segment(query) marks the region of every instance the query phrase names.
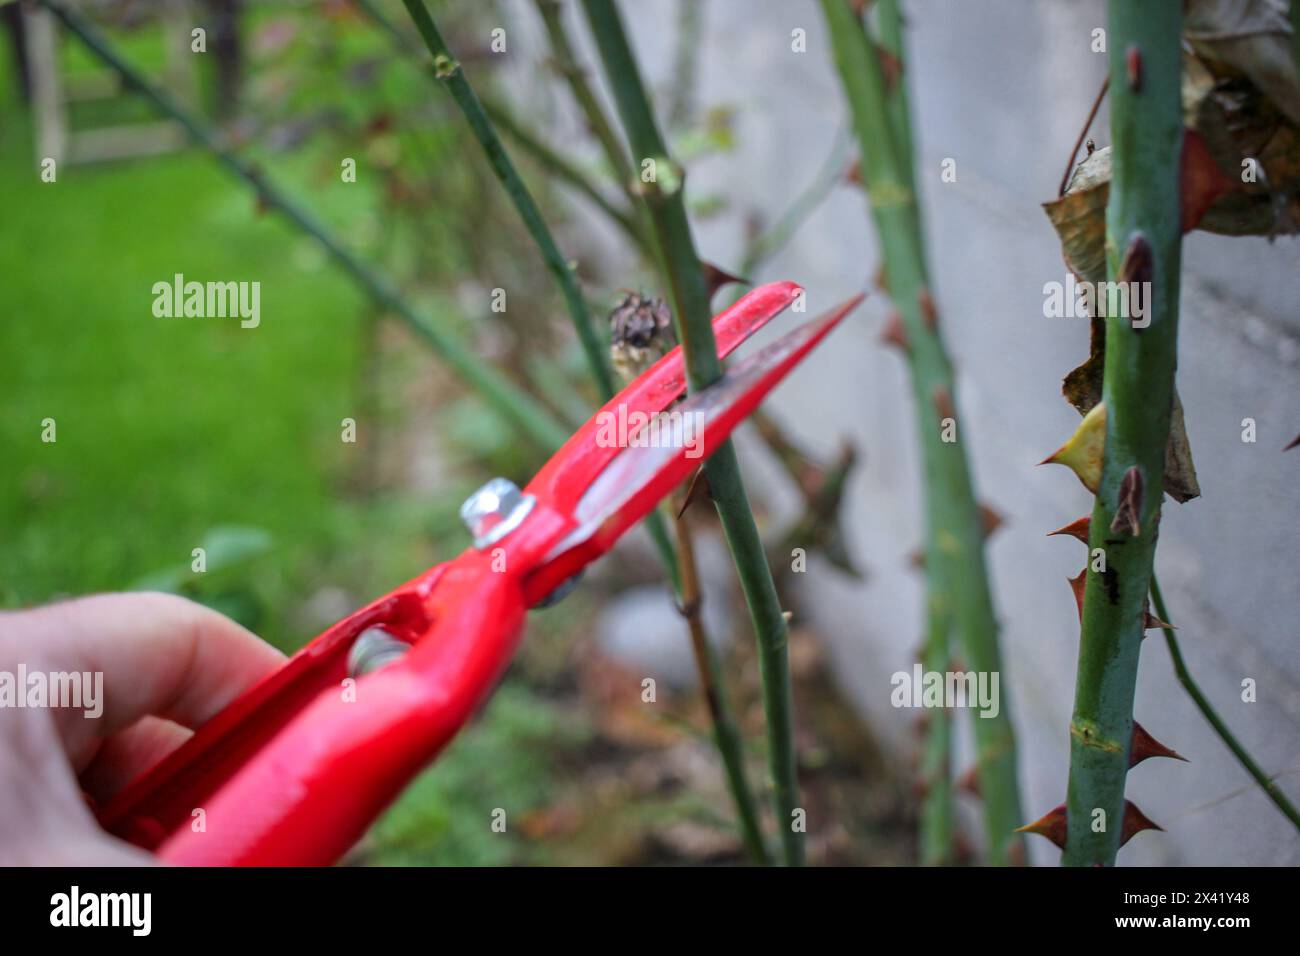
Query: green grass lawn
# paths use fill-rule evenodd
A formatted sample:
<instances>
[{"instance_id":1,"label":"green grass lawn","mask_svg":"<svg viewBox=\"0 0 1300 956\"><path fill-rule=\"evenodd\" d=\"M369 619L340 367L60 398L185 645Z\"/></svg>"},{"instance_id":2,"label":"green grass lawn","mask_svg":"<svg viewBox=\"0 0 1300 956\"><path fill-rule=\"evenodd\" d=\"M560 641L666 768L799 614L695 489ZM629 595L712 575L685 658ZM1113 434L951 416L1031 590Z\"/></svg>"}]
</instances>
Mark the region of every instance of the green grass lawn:
<instances>
[{"instance_id":1,"label":"green grass lawn","mask_svg":"<svg viewBox=\"0 0 1300 956\"><path fill-rule=\"evenodd\" d=\"M0 254L7 275L0 285L0 346L6 381L0 440L7 460L0 474L0 523L6 530L0 565L7 601L24 603L62 594L123 587L149 570L187 556L209 526L250 524L270 530L279 549L311 546L334 499L334 476L347 465L339 424L353 409L360 298L343 278L326 269L309 244L272 217L258 217L249 198L202 156L194 153L100 167L64 167L56 184L44 184L34 174L26 145L11 138L0 160L0 174L7 183ZM257 329L241 329L237 319L153 317L151 286L179 272L198 280L260 281L262 321ZM41 441L44 419L56 421L57 442Z\"/></svg>"},{"instance_id":2,"label":"green grass lawn","mask_svg":"<svg viewBox=\"0 0 1300 956\"><path fill-rule=\"evenodd\" d=\"M301 643L284 619L310 588L346 583L362 601L379 582L404 580L436 557L428 532L446 529L456 501L412 501L392 493L376 501L350 499L340 492L362 468L366 444L344 444L340 422L350 417L373 436L414 361L401 356L381 369L390 397L366 406L360 388L362 342L370 305L347 277L332 267L319 247L273 213L259 213L249 190L200 151L97 165L62 165L56 183L42 183L16 88L0 86L4 120L0 135L0 355L4 377L0 417L0 606L28 604L64 595L125 588L153 571L185 566L210 529L233 525L264 529L272 542L269 553L238 573L256 583L275 614L250 620L281 645ZM367 184L344 184L310 151L259 156L265 172L367 255L382 231ZM262 320L257 328L242 329L237 318L155 318L152 287L180 272L189 280L260 282ZM140 99L124 95L101 106L99 122L137 116ZM152 48L147 35L132 35L122 48L148 67ZM83 50L66 43L65 67L71 74L92 68ZM0 82L10 84L9 46L0 42ZM44 442L42 422L53 419L57 441Z\"/></svg>"}]
</instances>

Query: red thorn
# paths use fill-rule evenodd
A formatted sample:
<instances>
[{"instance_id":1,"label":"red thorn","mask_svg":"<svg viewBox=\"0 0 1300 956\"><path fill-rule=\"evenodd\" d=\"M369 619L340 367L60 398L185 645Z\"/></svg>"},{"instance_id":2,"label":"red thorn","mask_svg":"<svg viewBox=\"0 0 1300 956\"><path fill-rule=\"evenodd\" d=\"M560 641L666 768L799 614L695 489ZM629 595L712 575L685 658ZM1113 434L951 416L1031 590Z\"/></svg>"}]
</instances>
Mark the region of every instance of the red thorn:
<instances>
[{"instance_id":1,"label":"red thorn","mask_svg":"<svg viewBox=\"0 0 1300 956\"><path fill-rule=\"evenodd\" d=\"M909 345L905 330L903 326L900 313L895 310L890 314L880 339L887 344L892 345L906 352Z\"/></svg>"},{"instance_id":2,"label":"red thorn","mask_svg":"<svg viewBox=\"0 0 1300 956\"><path fill-rule=\"evenodd\" d=\"M966 792L978 798L981 794L979 783L977 765L972 765L955 781L955 789Z\"/></svg>"},{"instance_id":3,"label":"red thorn","mask_svg":"<svg viewBox=\"0 0 1300 956\"><path fill-rule=\"evenodd\" d=\"M1086 583L1087 569L1086 566L1077 577L1068 579L1076 601L1080 622L1082 619L1084 599Z\"/></svg>"},{"instance_id":4,"label":"red thorn","mask_svg":"<svg viewBox=\"0 0 1300 956\"><path fill-rule=\"evenodd\" d=\"M860 160L852 163L848 166L844 174L845 181L850 184L861 187L863 183Z\"/></svg>"},{"instance_id":5,"label":"red thorn","mask_svg":"<svg viewBox=\"0 0 1300 956\"><path fill-rule=\"evenodd\" d=\"M980 504L979 508L984 536L989 537L1000 527L1006 522L1001 514L990 506L986 504Z\"/></svg>"},{"instance_id":6,"label":"red thorn","mask_svg":"<svg viewBox=\"0 0 1300 956\"><path fill-rule=\"evenodd\" d=\"M702 261L701 265L703 272L707 295L711 298L718 289L727 284L736 283L749 284L748 280L731 274L707 261Z\"/></svg>"},{"instance_id":7,"label":"red thorn","mask_svg":"<svg viewBox=\"0 0 1300 956\"><path fill-rule=\"evenodd\" d=\"M917 299L923 321L927 329L933 331L937 328L938 318L936 306L928 287L922 287L917 294Z\"/></svg>"},{"instance_id":8,"label":"red thorn","mask_svg":"<svg viewBox=\"0 0 1300 956\"><path fill-rule=\"evenodd\" d=\"M1121 263L1119 281L1125 283L1150 283L1153 275L1153 258L1150 246L1142 232L1135 232L1130 240Z\"/></svg>"},{"instance_id":9,"label":"red thorn","mask_svg":"<svg viewBox=\"0 0 1300 956\"><path fill-rule=\"evenodd\" d=\"M926 564L926 559L924 549L917 549L910 553L908 557L908 561L911 566L920 569L924 569Z\"/></svg>"},{"instance_id":10,"label":"red thorn","mask_svg":"<svg viewBox=\"0 0 1300 956\"><path fill-rule=\"evenodd\" d=\"M1048 533L1048 536L1061 535L1068 535L1076 538L1085 544L1089 544L1090 516L1084 516L1054 531Z\"/></svg>"},{"instance_id":11,"label":"red thorn","mask_svg":"<svg viewBox=\"0 0 1300 956\"><path fill-rule=\"evenodd\" d=\"M698 499L702 498L712 500L711 491L707 475L703 467L699 467L692 477L676 517L680 520L689 507Z\"/></svg>"},{"instance_id":12,"label":"red thorn","mask_svg":"<svg viewBox=\"0 0 1300 956\"><path fill-rule=\"evenodd\" d=\"M1061 804L1036 821L1019 828L1014 832L1036 833L1049 839L1061 849L1065 849L1067 830L1067 810L1065 804Z\"/></svg>"},{"instance_id":13,"label":"red thorn","mask_svg":"<svg viewBox=\"0 0 1300 956\"><path fill-rule=\"evenodd\" d=\"M1125 800L1124 817L1120 845L1126 844L1136 834L1145 830L1155 830L1163 832L1163 828L1147 818L1139 808L1129 800Z\"/></svg>"},{"instance_id":14,"label":"red thorn","mask_svg":"<svg viewBox=\"0 0 1300 956\"><path fill-rule=\"evenodd\" d=\"M1149 734L1138 722L1134 721L1129 764L1130 768L1151 757L1165 757L1186 762L1186 758L1161 743Z\"/></svg>"},{"instance_id":15,"label":"red thorn","mask_svg":"<svg viewBox=\"0 0 1300 956\"><path fill-rule=\"evenodd\" d=\"M1142 59L1140 50L1135 43L1126 49L1126 69L1128 86L1135 92L1140 92L1142 88Z\"/></svg>"},{"instance_id":16,"label":"red thorn","mask_svg":"<svg viewBox=\"0 0 1300 956\"><path fill-rule=\"evenodd\" d=\"M880 45L875 46L880 63L886 90L891 93L894 89L903 70L903 65L899 59Z\"/></svg>"},{"instance_id":17,"label":"red thorn","mask_svg":"<svg viewBox=\"0 0 1300 956\"><path fill-rule=\"evenodd\" d=\"M1125 534L1135 537L1140 534L1140 516L1143 505L1144 489L1143 475L1139 467L1135 465L1125 471L1121 479L1118 495L1118 504L1110 528L1112 533Z\"/></svg>"},{"instance_id":18,"label":"red thorn","mask_svg":"<svg viewBox=\"0 0 1300 956\"><path fill-rule=\"evenodd\" d=\"M955 419L955 411L951 397L947 389L943 385L939 385L934 388L932 395L935 408L941 421L944 419Z\"/></svg>"},{"instance_id":19,"label":"red thorn","mask_svg":"<svg viewBox=\"0 0 1300 956\"><path fill-rule=\"evenodd\" d=\"M953 860L959 865L966 865L975 860L975 849L969 837L964 831L958 830L953 837Z\"/></svg>"},{"instance_id":20,"label":"red thorn","mask_svg":"<svg viewBox=\"0 0 1300 956\"><path fill-rule=\"evenodd\" d=\"M1164 629L1175 630L1174 626L1162 620L1148 610L1144 610L1144 616L1143 629L1159 628Z\"/></svg>"}]
</instances>

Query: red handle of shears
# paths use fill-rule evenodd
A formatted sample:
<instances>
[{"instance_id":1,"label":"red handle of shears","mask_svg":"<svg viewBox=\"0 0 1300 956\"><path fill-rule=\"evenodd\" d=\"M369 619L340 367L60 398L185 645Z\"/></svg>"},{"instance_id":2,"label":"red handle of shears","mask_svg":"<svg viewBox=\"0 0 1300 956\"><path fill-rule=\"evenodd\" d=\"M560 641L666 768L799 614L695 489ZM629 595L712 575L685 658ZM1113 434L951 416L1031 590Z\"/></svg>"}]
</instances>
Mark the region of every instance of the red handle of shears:
<instances>
[{"instance_id":1,"label":"red handle of shears","mask_svg":"<svg viewBox=\"0 0 1300 956\"><path fill-rule=\"evenodd\" d=\"M594 440L599 415L616 408L653 413L667 408L686 389L680 350L674 350L617 396L575 434L526 487L535 504L524 522L495 548L470 550L432 569L332 626L294 655L286 665L218 714L177 750L112 800L99 815L104 828L154 852L166 862L195 865L326 865L342 855L420 769L437 755L487 695L517 648L525 612L603 551L686 473L665 468L633 486L636 494L581 546L564 551L581 497L620 452ZM821 322L763 375L725 402L704 447L708 455L788 369L856 304L856 300ZM758 287L713 321L721 357L802 293L791 282ZM348 659L362 634L375 629L408 648L394 661L371 673L351 674Z\"/></svg>"},{"instance_id":2,"label":"red handle of shears","mask_svg":"<svg viewBox=\"0 0 1300 956\"><path fill-rule=\"evenodd\" d=\"M473 560L437 567L411 585L340 622L302 649L281 669L201 728L183 748L112 802L100 818L107 829L156 852L166 862L193 865L321 865L337 860L406 784L413 772L433 759L480 702L516 649L525 608L518 580L498 573L473 576ZM357 636L376 624L412 645L400 660L371 674L349 677L346 656ZM449 574L468 578L460 585L474 597L439 609L435 622L420 594Z\"/></svg>"}]
</instances>

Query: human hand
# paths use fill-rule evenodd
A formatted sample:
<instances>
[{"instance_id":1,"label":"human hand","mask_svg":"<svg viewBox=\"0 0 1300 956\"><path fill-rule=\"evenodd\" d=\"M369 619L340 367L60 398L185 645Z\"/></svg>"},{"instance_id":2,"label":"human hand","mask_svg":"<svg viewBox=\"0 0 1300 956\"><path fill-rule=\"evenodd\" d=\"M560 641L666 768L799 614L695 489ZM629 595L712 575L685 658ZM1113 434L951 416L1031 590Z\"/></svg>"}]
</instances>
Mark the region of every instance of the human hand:
<instances>
[{"instance_id":1,"label":"human hand","mask_svg":"<svg viewBox=\"0 0 1300 956\"><path fill-rule=\"evenodd\" d=\"M178 596L154 593L125 593L93 596L32 609L0 613L0 865L148 865L152 856L102 831L82 793L102 803L176 747L238 695L284 663L284 655L224 616ZM48 687L45 703L27 707L41 681ZM66 705L72 683L82 692L76 707ZM53 675L83 675L76 681L49 681ZM28 678L19 684L20 669Z\"/></svg>"}]
</instances>

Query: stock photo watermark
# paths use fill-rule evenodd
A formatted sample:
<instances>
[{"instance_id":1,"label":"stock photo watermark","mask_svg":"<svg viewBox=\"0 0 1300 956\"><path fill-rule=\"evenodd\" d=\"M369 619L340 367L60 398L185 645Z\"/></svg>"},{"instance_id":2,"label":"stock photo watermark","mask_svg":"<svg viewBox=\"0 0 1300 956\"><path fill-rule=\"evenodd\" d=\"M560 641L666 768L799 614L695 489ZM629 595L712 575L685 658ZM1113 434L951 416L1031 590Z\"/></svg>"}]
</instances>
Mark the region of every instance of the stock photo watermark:
<instances>
[{"instance_id":1,"label":"stock photo watermark","mask_svg":"<svg viewBox=\"0 0 1300 956\"><path fill-rule=\"evenodd\" d=\"M705 425L705 413L698 411L670 411L653 414L634 410L630 412L625 404L620 403L614 410L601 410L596 418L598 428L595 439L597 446L604 448L633 448L640 447L685 449L685 458L698 459L703 456L704 448L703 434Z\"/></svg>"},{"instance_id":2,"label":"stock photo watermark","mask_svg":"<svg viewBox=\"0 0 1300 956\"><path fill-rule=\"evenodd\" d=\"M72 885L68 893L56 893L51 898L50 925L54 927L115 927L130 928L133 936L149 936L151 931L152 894L148 892L95 893L82 891L78 885Z\"/></svg>"},{"instance_id":3,"label":"stock photo watermark","mask_svg":"<svg viewBox=\"0 0 1300 956\"><path fill-rule=\"evenodd\" d=\"M1048 318L1067 318L1116 317L1130 320L1134 329L1146 329L1151 323L1150 311L1152 299L1151 283L1147 281L1091 282L1077 280L1072 273L1068 273L1064 282L1050 281L1043 285L1044 304L1043 315Z\"/></svg>"},{"instance_id":4,"label":"stock photo watermark","mask_svg":"<svg viewBox=\"0 0 1300 956\"><path fill-rule=\"evenodd\" d=\"M891 677L891 704L896 708L966 708L977 709L981 718L995 719L1000 713L1000 676L998 672L952 671L925 671L918 662L910 671L897 671Z\"/></svg>"},{"instance_id":5,"label":"stock photo watermark","mask_svg":"<svg viewBox=\"0 0 1300 956\"><path fill-rule=\"evenodd\" d=\"M86 718L97 719L103 714L103 672L76 672L28 670L27 665L20 663L16 672L0 670L0 709L81 709Z\"/></svg>"},{"instance_id":6,"label":"stock photo watermark","mask_svg":"<svg viewBox=\"0 0 1300 956\"><path fill-rule=\"evenodd\" d=\"M260 326L260 281L186 281L182 273L176 273L171 282L161 281L154 283L151 290L154 297L152 314L159 318L239 318L241 328L250 329Z\"/></svg>"}]
</instances>

